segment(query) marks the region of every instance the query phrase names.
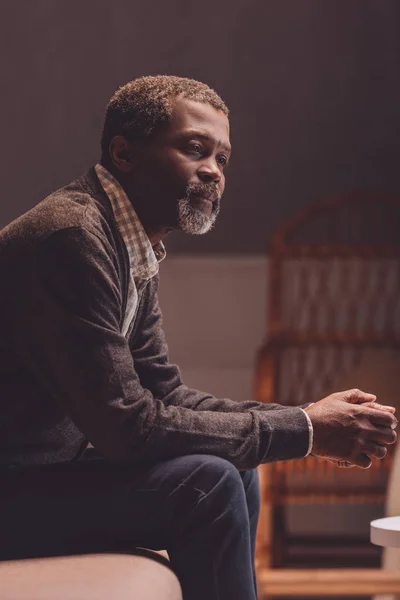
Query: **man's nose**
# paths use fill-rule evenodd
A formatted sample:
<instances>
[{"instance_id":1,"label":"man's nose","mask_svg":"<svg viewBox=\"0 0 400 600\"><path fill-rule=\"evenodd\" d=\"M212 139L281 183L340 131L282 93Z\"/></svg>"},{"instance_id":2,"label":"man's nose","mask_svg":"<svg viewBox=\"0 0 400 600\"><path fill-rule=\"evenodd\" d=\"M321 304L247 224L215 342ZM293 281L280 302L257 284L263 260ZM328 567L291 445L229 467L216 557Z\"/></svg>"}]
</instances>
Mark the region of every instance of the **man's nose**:
<instances>
[{"instance_id":1,"label":"man's nose","mask_svg":"<svg viewBox=\"0 0 400 600\"><path fill-rule=\"evenodd\" d=\"M200 165L198 169L198 176L202 182L207 183L218 183L221 179L221 172L219 167L215 159L210 158L210 159Z\"/></svg>"}]
</instances>

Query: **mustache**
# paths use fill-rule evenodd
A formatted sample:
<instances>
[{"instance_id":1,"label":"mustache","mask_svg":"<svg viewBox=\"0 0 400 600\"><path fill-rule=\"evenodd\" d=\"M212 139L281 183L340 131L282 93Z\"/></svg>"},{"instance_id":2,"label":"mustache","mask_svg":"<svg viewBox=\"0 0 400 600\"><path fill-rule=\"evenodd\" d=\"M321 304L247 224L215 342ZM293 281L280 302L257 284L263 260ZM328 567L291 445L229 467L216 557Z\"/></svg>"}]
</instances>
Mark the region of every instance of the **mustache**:
<instances>
[{"instance_id":1,"label":"mustache","mask_svg":"<svg viewBox=\"0 0 400 600\"><path fill-rule=\"evenodd\" d=\"M216 187L212 184L205 184L201 182L197 183L188 184L186 190L186 198L189 199L193 196L200 196L214 203L219 203L221 196Z\"/></svg>"}]
</instances>

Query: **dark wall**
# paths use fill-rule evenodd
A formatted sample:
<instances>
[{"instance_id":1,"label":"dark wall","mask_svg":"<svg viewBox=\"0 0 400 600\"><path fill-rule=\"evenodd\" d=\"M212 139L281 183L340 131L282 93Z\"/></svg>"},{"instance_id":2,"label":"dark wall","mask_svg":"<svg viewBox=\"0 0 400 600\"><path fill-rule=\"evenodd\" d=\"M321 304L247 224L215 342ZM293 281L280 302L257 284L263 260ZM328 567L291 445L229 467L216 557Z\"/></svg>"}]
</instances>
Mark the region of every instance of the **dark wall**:
<instances>
[{"instance_id":1,"label":"dark wall","mask_svg":"<svg viewBox=\"0 0 400 600\"><path fill-rule=\"evenodd\" d=\"M263 252L271 232L287 217L308 203L352 187L376 187L399 192L400 100L399 68L400 50L400 3L395 0L230 0L137 0L0 0L1 148L0 227L32 206L49 192L69 181L96 161L104 107L115 87L142 74L170 73L201 79L214 86L230 106L234 152L221 216L215 231L202 239L173 234L167 244L172 252L241 253Z\"/></svg>"}]
</instances>

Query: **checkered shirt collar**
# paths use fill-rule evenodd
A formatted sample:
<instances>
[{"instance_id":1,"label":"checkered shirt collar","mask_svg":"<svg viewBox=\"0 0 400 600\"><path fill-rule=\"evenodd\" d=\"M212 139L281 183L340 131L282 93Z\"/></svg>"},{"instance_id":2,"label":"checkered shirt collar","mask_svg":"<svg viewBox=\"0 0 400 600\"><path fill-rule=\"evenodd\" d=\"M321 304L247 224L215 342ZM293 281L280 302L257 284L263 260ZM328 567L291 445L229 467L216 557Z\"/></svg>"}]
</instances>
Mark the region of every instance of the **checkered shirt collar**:
<instances>
[{"instance_id":1,"label":"checkered shirt collar","mask_svg":"<svg viewBox=\"0 0 400 600\"><path fill-rule=\"evenodd\" d=\"M114 216L118 230L126 246L130 262L131 274L135 280L148 280L158 273L159 267L159 262L165 258L166 254L165 248L162 242L157 243L153 248L145 231L123 188L110 172L100 164L95 164L95 170L96 174L101 184L111 203Z\"/></svg>"}]
</instances>

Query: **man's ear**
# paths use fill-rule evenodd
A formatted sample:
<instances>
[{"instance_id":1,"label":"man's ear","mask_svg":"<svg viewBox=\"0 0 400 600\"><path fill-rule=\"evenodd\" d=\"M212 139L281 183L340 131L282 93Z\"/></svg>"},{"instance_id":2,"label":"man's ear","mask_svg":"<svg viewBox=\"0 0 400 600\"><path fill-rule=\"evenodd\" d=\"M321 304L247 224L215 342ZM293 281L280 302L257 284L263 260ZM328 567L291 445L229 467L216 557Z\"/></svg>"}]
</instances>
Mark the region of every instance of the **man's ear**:
<instances>
[{"instance_id":1,"label":"man's ear","mask_svg":"<svg viewBox=\"0 0 400 600\"><path fill-rule=\"evenodd\" d=\"M126 173L131 172L133 166L132 161L132 157L133 153L131 144L122 136L119 135L114 137L111 141L109 147L109 151L110 157L112 162L119 171Z\"/></svg>"}]
</instances>

